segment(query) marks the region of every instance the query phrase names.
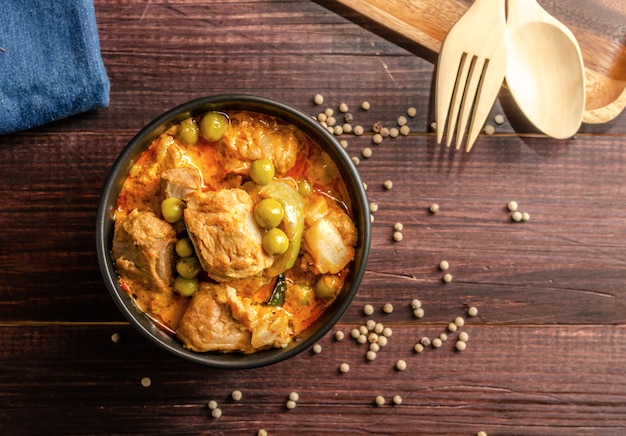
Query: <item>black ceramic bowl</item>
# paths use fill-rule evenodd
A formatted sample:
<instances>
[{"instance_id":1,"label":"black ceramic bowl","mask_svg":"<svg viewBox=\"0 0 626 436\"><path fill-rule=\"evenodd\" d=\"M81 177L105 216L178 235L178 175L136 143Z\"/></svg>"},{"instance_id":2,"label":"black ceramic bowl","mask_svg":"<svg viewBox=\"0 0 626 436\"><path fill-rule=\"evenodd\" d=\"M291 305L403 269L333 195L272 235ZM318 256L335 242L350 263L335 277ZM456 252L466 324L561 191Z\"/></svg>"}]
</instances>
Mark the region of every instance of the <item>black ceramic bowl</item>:
<instances>
[{"instance_id":1,"label":"black ceramic bowl","mask_svg":"<svg viewBox=\"0 0 626 436\"><path fill-rule=\"evenodd\" d=\"M306 350L327 333L342 316L351 303L363 278L369 253L370 231L370 217L367 199L361 179L352 161L333 135L306 113L282 103L258 96L229 94L205 97L187 102L161 115L146 126L129 142L116 161L106 181L102 194L97 215L96 234L97 253L100 267L106 285L114 301L130 323L146 337L160 347L182 358L207 366L231 369L241 369L258 367L279 362ZM267 350L251 354L200 353L186 350L179 341L155 325L136 305L121 287L111 254L114 221L113 216L122 184L139 155L148 147L153 140L170 127L189 117L220 110L247 110L274 116L296 126L324 149L335 162L343 176L349 191L355 220L359 235L355 258L341 294L317 321L295 339L287 348Z\"/></svg>"}]
</instances>

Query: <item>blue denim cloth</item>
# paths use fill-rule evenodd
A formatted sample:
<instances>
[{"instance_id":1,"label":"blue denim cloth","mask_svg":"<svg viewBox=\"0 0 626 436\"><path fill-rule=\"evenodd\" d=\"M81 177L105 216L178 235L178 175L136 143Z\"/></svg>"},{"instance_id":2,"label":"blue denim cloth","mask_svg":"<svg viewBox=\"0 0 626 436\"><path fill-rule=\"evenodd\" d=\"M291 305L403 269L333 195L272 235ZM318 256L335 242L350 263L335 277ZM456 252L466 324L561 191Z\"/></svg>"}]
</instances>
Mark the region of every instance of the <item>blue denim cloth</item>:
<instances>
[{"instance_id":1,"label":"blue denim cloth","mask_svg":"<svg viewBox=\"0 0 626 436\"><path fill-rule=\"evenodd\" d=\"M0 135L26 129L93 109L108 106L110 85L101 57L93 0L2 0L0 7Z\"/></svg>"}]
</instances>

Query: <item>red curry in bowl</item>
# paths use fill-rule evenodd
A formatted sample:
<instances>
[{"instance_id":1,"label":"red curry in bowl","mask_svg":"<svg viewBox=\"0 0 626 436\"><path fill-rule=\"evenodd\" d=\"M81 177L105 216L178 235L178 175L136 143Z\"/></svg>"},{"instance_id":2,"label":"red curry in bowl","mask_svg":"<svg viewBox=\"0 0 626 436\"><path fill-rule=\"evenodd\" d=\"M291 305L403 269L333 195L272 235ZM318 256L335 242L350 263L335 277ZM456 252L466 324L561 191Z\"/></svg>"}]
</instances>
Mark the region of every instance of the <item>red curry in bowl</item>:
<instances>
[{"instance_id":1,"label":"red curry in bowl","mask_svg":"<svg viewBox=\"0 0 626 436\"><path fill-rule=\"evenodd\" d=\"M157 137L135 162L122 186L115 211L112 254L122 287L145 313L180 340L187 349L199 352L211 351L253 353L260 350L287 347L297 335L319 318L341 292L354 257L358 236L346 184L332 159L299 129L272 116L245 110L213 111L183 120Z\"/></svg>"}]
</instances>

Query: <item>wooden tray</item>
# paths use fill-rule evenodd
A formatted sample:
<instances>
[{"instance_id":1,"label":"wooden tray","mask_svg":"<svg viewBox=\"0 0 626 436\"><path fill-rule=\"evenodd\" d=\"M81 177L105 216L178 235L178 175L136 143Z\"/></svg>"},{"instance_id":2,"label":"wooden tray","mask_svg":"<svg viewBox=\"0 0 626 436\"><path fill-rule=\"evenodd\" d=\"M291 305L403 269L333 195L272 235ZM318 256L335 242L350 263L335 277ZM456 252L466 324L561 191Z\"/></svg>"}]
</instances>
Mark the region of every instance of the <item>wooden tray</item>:
<instances>
[{"instance_id":1,"label":"wooden tray","mask_svg":"<svg viewBox=\"0 0 626 436\"><path fill-rule=\"evenodd\" d=\"M626 36L623 24L626 20L626 2L621 0L547 0L541 2L542 6L560 20L568 25L579 41L585 62L586 78L586 108L583 123L605 123L619 115L626 105ZM366 19L370 20L388 30L422 46L435 54L439 53L443 39L448 31L467 9L470 3L457 0L335 0L334 3L341 4ZM608 26L608 21L618 23L614 26ZM328 7L328 2L319 2Z\"/></svg>"}]
</instances>

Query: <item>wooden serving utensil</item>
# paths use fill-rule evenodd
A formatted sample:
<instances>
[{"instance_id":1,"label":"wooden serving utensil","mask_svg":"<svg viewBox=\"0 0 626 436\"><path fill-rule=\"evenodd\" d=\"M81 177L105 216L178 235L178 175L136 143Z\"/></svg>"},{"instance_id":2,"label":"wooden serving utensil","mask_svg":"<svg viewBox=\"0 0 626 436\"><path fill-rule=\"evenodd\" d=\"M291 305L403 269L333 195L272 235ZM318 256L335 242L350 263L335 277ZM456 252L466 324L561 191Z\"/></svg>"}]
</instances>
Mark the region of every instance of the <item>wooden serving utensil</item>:
<instances>
[{"instance_id":1,"label":"wooden serving utensil","mask_svg":"<svg viewBox=\"0 0 626 436\"><path fill-rule=\"evenodd\" d=\"M334 2L350 9L366 19L374 22L389 31L418 44L431 52L438 54L441 49L442 42L450 29L466 11L470 4L457 0L334 0ZM585 64L586 95L583 123L604 123L610 121L619 115L626 106L626 47L623 42L618 43L603 35L601 29L574 27L570 25L576 35L582 51ZM603 1L602 8L624 8L620 0L607 3ZM332 8L327 1L322 4ZM615 13L624 13L621 9Z\"/></svg>"}]
</instances>

